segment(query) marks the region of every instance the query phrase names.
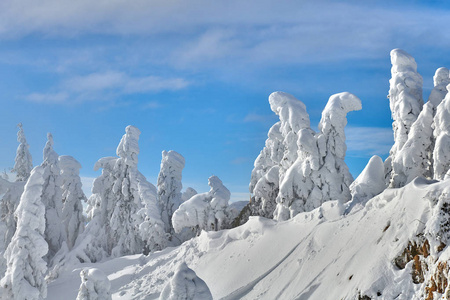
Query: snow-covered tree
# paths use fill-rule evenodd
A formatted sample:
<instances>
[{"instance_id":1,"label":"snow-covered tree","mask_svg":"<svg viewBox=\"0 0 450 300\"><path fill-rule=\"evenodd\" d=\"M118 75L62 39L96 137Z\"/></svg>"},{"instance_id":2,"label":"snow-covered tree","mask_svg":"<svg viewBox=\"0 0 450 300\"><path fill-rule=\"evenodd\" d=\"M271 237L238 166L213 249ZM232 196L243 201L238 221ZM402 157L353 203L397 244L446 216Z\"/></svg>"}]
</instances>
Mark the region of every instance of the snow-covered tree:
<instances>
[{"instance_id":1,"label":"snow-covered tree","mask_svg":"<svg viewBox=\"0 0 450 300\"><path fill-rule=\"evenodd\" d=\"M193 196L199 193L194 189L190 187L188 187L182 194L182 202L184 202L188 200Z\"/></svg>"},{"instance_id":2,"label":"snow-covered tree","mask_svg":"<svg viewBox=\"0 0 450 300\"><path fill-rule=\"evenodd\" d=\"M165 248L168 241L168 237L165 231L165 224L162 220L160 210L157 201L157 194L156 187L152 184L148 182L142 174L139 174L138 182L138 190L144 206L138 213L139 232L144 244L143 253L147 255L149 253L157 250L161 250Z\"/></svg>"},{"instance_id":3,"label":"snow-covered tree","mask_svg":"<svg viewBox=\"0 0 450 300\"><path fill-rule=\"evenodd\" d=\"M95 171L102 167L102 174L93 181L92 195L88 200L88 216L89 222L86 226L85 230L78 238L72 250L65 257L60 257L57 263L49 275L54 278L68 266L78 262L97 262L110 257L117 257L132 254L142 253L146 242L148 251L158 250L164 247L167 243L162 220L156 200L156 188L146 180L137 168L139 151L138 140L140 133L139 129L133 126L127 126L123 137L116 151L119 157L109 157L101 158L94 166ZM140 224L145 221L146 225L140 228Z\"/></svg>"},{"instance_id":4,"label":"snow-covered tree","mask_svg":"<svg viewBox=\"0 0 450 300\"><path fill-rule=\"evenodd\" d=\"M447 85L450 84L450 78L449 71L446 67L442 67L437 69L433 78L434 86L434 87L431 92L429 97L428 102L431 102L435 108L440 104L445 97L448 91L447 90Z\"/></svg>"},{"instance_id":5,"label":"snow-covered tree","mask_svg":"<svg viewBox=\"0 0 450 300\"><path fill-rule=\"evenodd\" d=\"M137 168L139 150L138 141L140 133L139 129L133 126L126 126L126 133L122 138L116 152L119 158L108 157L99 160L93 169L97 170L103 168L102 175L95 180L93 186L93 194L89 200L90 208L89 214L92 219L98 217L94 224L101 227L101 232L105 235L96 242L98 248L102 248L108 256L111 255L117 257L124 255L139 253L142 251L143 243L138 233L138 229L135 223L138 211L142 208L143 205L139 194L138 183L139 172ZM97 257L92 260L102 259Z\"/></svg>"},{"instance_id":6,"label":"snow-covered tree","mask_svg":"<svg viewBox=\"0 0 450 300\"><path fill-rule=\"evenodd\" d=\"M190 228L198 235L202 230L211 231L224 229L228 227L232 220L230 218L227 210L230 197L230 192L223 184L221 180L216 176L211 176L208 181L210 188L209 192L195 195L181 205L174 213L172 219L173 226L176 233L180 232L185 228Z\"/></svg>"},{"instance_id":7,"label":"snow-covered tree","mask_svg":"<svg viewBox=\"0 0 450 300\"><path fill-rule=\"evenodd\" d=\"M106 275L100 270L96 268L91 268L87 269L83 269L80 273L81 280L81 284L79 290L76 300L105 300L112 299L110 291L111 284Z\"/></svg>"},{"instance_id":8,"label":"snow-covered tree","mask_svg":"<svg viewBox=\"0 0 450 300\"><path fill-rule=\"evenodd\" d=\"M436 110L436 114L434 118L434 136L436 140L434 149L433 153L434 163L434 178L439 180L443 180L450 168L450 155L449 151L450 147L450 93L447 94L444 99L438 106ZM446 89L450 92L450 85L448 85Z\"/></svg>"},{"instance_id":9,"label":"snow-covered tree","mask_svg":"<svg viewBox=\"0 0 450 300\"><path fill-rule=\"evenodd\" d=\"M31 173L26 185L16 212L17 220L17 229L6 251L5 256L7 263L7 271L0 283L1 287L0 299L15 299L20 300L45 299L47 294L47 285L44 277L47 271L47 265L43 257L47 254L48 248L48 242L44 239L46 223L46 208L42 202L42 198L48 177L46 168L42 166L37 166Z\"/></svg>"},{"instance_id":10,"label":"snow-covered tree","mask_svg":"<svg viewBox=\"0 0 450 300\"><path fill-rule=\"evenodd\" d=\"M390 102L390 106L393 122L392 126L394 131L394 144L390 151L390 155L385 163L387 175L386 175L387 181L390 181L393 164L396 158L397 153L402 149L407 140L412 125L416 120L422 109L423 104L422 91L423 80L421 76L417 71L417 65L413 57L401 49L395 49L390 52L392 66L391 71L390 88L388 97Z\"/></svg>"},{"instance_id":11,"label":"snow-covered tree","mask_svg":"<svg viewBox=\"0 0 450 300\"><path fill-rule=\"evenodd\" d=\"M86 197L82 189L81 180L79 174L79 170L81 166L77 160L70 156L65 155L63 156L59 156L59 165L61 169L62 185L62 197L63 205L61 218L65 226L68 248L71 249L75 243L76 239L84 230L85 219L83 215L83 208L82 201L86 203Z\"/></svg>"},{"instance_id":12,"label":"snow-covered tree","mask_svg":"<svg viewBox=\"0 0 450 300\"><path fill-rule=\"evenodd\" d=\"M52 135L49 132L47 136L48 140L43 151L43 157L44 161L41 165L44 171L43 177L44 179L41 200L45 207L45 218L46 222L45 229L45 239L48 244L48 252L45 261L50 262L51 260L61 248L67 245L66 242L67 238L64 226L62 226L62 188L61 190L62 182L61 173L58 160L58 154L53 149L53 144L54 144Z\"/></svg>"},{"instance_id":13,"label":"snow-covered tree","mask_svg":"<svg viewBox=\"0 0 450 300\"><path fill-rule=\"evenodd\" d=\"M181 192L182 186L181 179L182 181L182 171L185 165L185 158L180 154L172 150L168 152L163 150L162 154L162 158L160 171L157 182L158 202L161 212L161 216L164 223L166 232L168 233L170 237L173 235L174 231L172 223L172 216L174 211L179 207L182 202Z\"/></svg>"},{"instance_id":14,"label":"snow-covered tree","mask_svg":"<svg viewBox=\"0 0 450 300\"><path fill-rule=\"evenodd\" d=\"M178 268L173 276L163 289L160 295L159 299L164 300L212 300L213 298L211 293L206 283L202 279L197 276L195 272L186 265L186 263L182 263Z\"/></svg>"},{"instance_id":15,"label":"snow-covered tree","mask_svg":"<svg viewBox=\"0 0 450 300\"><path fill-rule=\"evenodd\" d=\"M384 174L384 164L382 159L378 156L374 155L371 158L365 168L350 186L350 189L352 197L352 201L348 204L347 212L357 205L364 205L366 201L370 199L379 194L386 189L386 184Z\"/></svg>"},{"instance_id":16,"label":"snow-covered tree","mask_svg":"<svg viewBox=\"0 0 450 300\"><path fill-rule=\"evenodd\" d=\"M19 126L19 130L17 134L17 141L20 143L17 149L16 154L15 163L14 167L11 171L16 173L16 181L26 181L30 175L32 168L32 159L31 155L29 151L29 146L26 139L23 128L22 123L17 124L18 128Z\"/></svg>"},{"instance_id":17,"label":"snow-covered tree","mask_svg":"<svg viewBox=\"0 0 450 300\"><path fill-rule=\"evenodd\" d=\"M431 102L427 102L424 106L416 121L412 125L406 142L393 158L392 162L391 187L402 187L418 176L422 176L430 179L433 177L432 156L434 144L432 125L435 108Z\"/></svg>"},{"instance_id":18,"label":"snow-covered tree","mask_svg":"<svg viewBox=\"0 0 450 300\"><path fill-rule=\"evenodd\" d=\"M293 96L289 94L281 92L274 92L269 97L270 109L278 115L280 121L273 125L269 131L265 146L255 161L249 188L251 193L254 194L251 205L252 214L272 218L274 210L276 206L276 199L280 182L283 180L286 172L298 157L298 147L297 143L299 130L310 127L310 121L304 104Z\"/></svg>"},{"instance_id":19,"label":"snow-covered tree","mask_svg":"<svg viewBox=\"0 0 450 300\"><path fill-rule=\"evenodd\" d=\"M280 189L277 199L277 206L274 217L278 220L284 220L292 217L301 212L311 210L330 200L339 200L343 202L351 200L349 187L353 180L348 168L344 161L346 150L344 129L347 123L346 115L349 111L361 110L361 101L354 95L346 92L332 95L322 113L322 117L318 127L320 132L316 134L311 128L304 128L299 131L297 143L298 157L296 161L287 171L280 185Z\"/></svg>"}]
</instances>

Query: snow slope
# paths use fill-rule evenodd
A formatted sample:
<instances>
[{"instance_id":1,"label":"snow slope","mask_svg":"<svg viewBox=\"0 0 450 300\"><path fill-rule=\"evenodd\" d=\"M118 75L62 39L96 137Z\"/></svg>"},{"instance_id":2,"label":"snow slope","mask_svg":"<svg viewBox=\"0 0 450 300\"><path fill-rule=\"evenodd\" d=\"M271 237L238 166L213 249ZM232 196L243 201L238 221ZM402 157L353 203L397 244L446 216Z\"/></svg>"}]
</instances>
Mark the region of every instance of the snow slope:
<instances>
[{"instance_id":1,"label":"snow slope","mask_svg":"<svg viewBox=\"0 0 450 300\"><path fill-rule=\"evenodd\" d=\"M440 229L450 217L444 208L449 201L449 181L433 182L418 178L403 188L397 189L388 189L368 202L364 207L358 206L344 216L345 207L337 201L326 202L320 207L311 212L298 214L295 218L281 222L253 216L246 224L233 229L216 232L202 232L200 236L186 242L180 246L153 253L146 257L142 255L127 256L94 265L109 276L112 299L157 299L163 288L184 261L208 286L214 299L356 299L360 296L367 296L373 299L423 299L428 286L434 279L430 279L440 260L450 257L450 252L444 244L448 242ZM75 299L80 282L79 269L93 265L81 264L49 284L48 299ZM426 240L428 244L427 252L408 262L405 250L410 245L417 245ZM416 260L427 265L421 272L424 280L415 284L413 280Z\"/></svg>"}]
</instances>

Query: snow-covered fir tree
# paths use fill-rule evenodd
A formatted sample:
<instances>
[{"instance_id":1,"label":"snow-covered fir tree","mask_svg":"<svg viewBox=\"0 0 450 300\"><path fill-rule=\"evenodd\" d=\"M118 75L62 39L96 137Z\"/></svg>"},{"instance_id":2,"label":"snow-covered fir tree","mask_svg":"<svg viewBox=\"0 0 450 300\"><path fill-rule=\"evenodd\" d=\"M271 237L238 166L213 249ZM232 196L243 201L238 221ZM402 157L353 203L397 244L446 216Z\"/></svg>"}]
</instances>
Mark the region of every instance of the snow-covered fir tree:
<instances>
[{"instance_id":1,"label":"snow-covered fir tree","mask_svg":"<svg viewBox=\"0 0 450 300\"><path fill-rule=\"evenodd\" d=\"M17 229L6 251L5 256L7 263L7 271L0 283L1 287L0 299L34 300L45 299L47 294L47 285L45 279L45 275L47 271L47 264L44 258L48 250L48 244L44 237L46 224L46 209L42 201L42 196L45 192L46 183L48 179L47 169L42 166L38 166L33 169L26 185L16 212L17 220Z\"/></svg>"},{"instance_id":2,"label":"snow-covered fir tree","mask_svg":"<svg viewBox=\"0 0 450 300\"><path fill-rule=\"evenodd\" d=\"M276 205L276 198L278 194L279 184L283 179L286 172L291 166L297 158L298 150L297 140L299 131L310 126L310 121L304 104L293 96L289 94L281 92L274 92L269 97L270 109L279 117L280 121L274 124L269 131L265 146L255 161L249 188L253 196L251 206L252 214L272 218Z\"/></svg>"},{"instance_id":3,"label":"snow-covered fir tree","mask_svg":"<svg viewBox=\"0 0 450 300\"><path fill-rule=\"evenodd\" d=\"M195 195L199 193L194 189L192 187L188 187L182 194L182 202L184 202L188 200Z\"/></svg>"},{"instance_id":4,"label":"snow-covered fir tree","mask_svg":"<svg viewBox=\"0 0 450 300\"><path fill-rule=\"evenodd\" d=\"M110 291L111 284L106 275L100 270L96 268L91 268L87 269L83 269L80 273L81 280L81 284L79 290L76 300L108 300L112 299Z\"/></svg>"},{"instance_id":5,"label":"snow-covered fir tree","mask_svg":"<svg viewBox=\"0 0 450 300\"><path fill-rule=\"evenodd\" d=\"M64 155L59 157L59 165L61 169L62 185L62 197L63 205L61 217L65 227L67 239L67 245L69 249L72 249L78 236L84 231L85 223L85 218L83 215L83 206L82 202L86 202L86 197L82 189L81 180L79 174L80 164L76 159L71 156Z\"/></svg>"},{"instance_id":6,"label":"snow-covered fir tree","mask_svg":"<svg viewBox=\"0 0 450 300\"><path fill-rule=\"evenodd\" d=\"M172 218L173 212L182 204L182 196L181 192L182 188L182 171L185 165L185 158L180 154L172 150L170 151L163 151L160 171L157 182L158 202L160 209L162 219L165 225L165 229L170 238L173 235L174 231L172 223Z\"/></svg>"},{"instance_id":7,"label":"snow-covered fir tree","mask_svg":"<svg viewBox=\"0 0 450 300\"><path fill-rule=\"evenodd\" d=\"M126 126L126 133L122 138L116 152L119 157L109 157L101 158L94 166L95 171L102 168L102 174L93 181L92 195L88 200L88 217L89 221L83 233L78 237L72 250L66 255L59 257L58 262L52 270L50 276L54 278L68 266L81 262L97 262L108 258L132 254L142 253L145 246L148 252L163 249L167 243L167 238L164 231L164 224L161 219L161 215L156 200L156 189L137 169L139 149L138 142L140 133L139 129L133 126Z\"/></svg>"},{"instance_id":8,"label":"snow-covered fir tree","mask_svg":"<svg viewBox=\"0 0 450 300\"><path fill-rule=\"evenodd\" d=\"M303 211L309 211L320 206L323 202L331 200L338 200L345 202L351 199L349 187L353 180L348 168L344 161L346 150L344 129L347 123L346 115L349 111L361 110L361 101L354 95L346 92L332 95L322 113L322 117L318 127L320 132L316 134L310 127L300 130L297 141L298 149L298 157L295 163L288 169L284 178L280 185L280 191L277 197L277 206L274 217L278 220L286 220Z\"/></svg>"},{"instance_id":9,"label":"snow-covered fir tree","mask_svg":"<svg viewBox=\"0 0 450 300\"><path fill-rule=\"evenodd\" d=\"M388 97L390 102L390 107L393 121L392 125L394 133L394 144L390 151L390 155L385 162L386 181L390 182L395 173L392 172L394 162L397 154L403 147L407 141L411 126L416 120L422 109L423 104L422 91L423 80L421 76L417 71L417 65L413 57L401 49L395 49L390 52L392 66L391 71L390 88Z\"/></svg>"},{"instance_id":10,"label":"snow-covered fir tree","mask_svg":"<svg viewBox=\"0 0 450 300\"><path fill-rule=\"evenodd\" d=\"M202 279L197 276L195 272L186 265L186 263L181 263L173 276L170 280L165 286L162 291L159 298L161 300L212 300L213 298L211 293L206 283Z\"/></svg>"},{"instance_id":11,"label":"snow-covered fir tree","mask_svg":"<svg viewBox=\"0 0 450 300\"><path fill-rule=\"evenodd\" d=\"M207 180L210 187L210 192L195 195L181 205L174 213L172 219L173 226L176 233L181 232L184 228L189 228L197 234L199 234L202 230L211 231L215 231L228 228L232 221L227 210L230 197L230 192L223 184L221 180L216 176L212 176Z\"/></svg>"},{"instance_id":12,"label":"snow-covered fir tree","mask_svg":"<svg viewBox=\"0 0 450 300\"><path fill-rule=\"evenodd\" d=\"M16 173L16 181L26 181L30 175L32 168L32 159L31 155L29 151L29 146L26 139L23 128L22 123L18 123L19 130L17 136L17 141L20 143L18 147L16 152L15 163L14 167L11 171Z\"/></svg>"},{"instance_id":13,"label":"snow-covered fir tree","mask_svg":"<svg viewBox=\"0 0 450 300\"><path fill-rule=\"evenodd\" d=\"M41 200L45 207L45 218L46 222L45 231L45 239L48 244L48 252L45 260L50 263L52 259L61 248L67 246L67 237L62 219L62 184L61 171L59 166L58 155L53 149L53 144L54 144L52 135L49 132L47 136L48 139L43 151L43 157L44 161L41 165L44 171L43 178L44 178Z\"/></svg>"}]
</instances>

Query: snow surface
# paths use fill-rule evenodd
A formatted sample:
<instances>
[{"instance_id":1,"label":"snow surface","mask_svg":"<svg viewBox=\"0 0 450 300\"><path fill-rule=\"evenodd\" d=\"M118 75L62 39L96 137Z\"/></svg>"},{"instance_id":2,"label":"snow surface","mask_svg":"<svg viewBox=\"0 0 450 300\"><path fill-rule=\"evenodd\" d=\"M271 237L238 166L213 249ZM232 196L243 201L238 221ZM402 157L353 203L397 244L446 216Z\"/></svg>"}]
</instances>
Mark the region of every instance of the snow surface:
<instances>
[{"instance_id":1,"label":"snow surface","mask_svg":"<svg viewBox=\"0 0 450 300\"><path fill-rule=\"evenodd\" d=\"M447 193L449 180L437 183L418 178L403 188L387 190L367 202L365 207L355 207L348 215L343 215L344 206L338 201L327 202L311 212L301 213L288 221L280 222L259 217L253 217L244 225L233 229L216 232L202 232L200 236L186 242L180 246L153 253L146 257L142 255L127 256L94 265L106 273L111 283L112 299L157 299L166 284L174 275L180 264L184 262L201 278L205 281L215 299L355 299L359 295L366 295L375 299L419 299L424 286L411 281L412 261L403 269L397 268L393 261L417 235L429 231L435 233L440 211L432 196ZM49 284L48 299L75 298L80 282L77 278L80 269L90 264L79 264L73 272L67 272L55 281ZM430 236L431 247L435 249L431 233Z\"/></svg>"}]
</instances>

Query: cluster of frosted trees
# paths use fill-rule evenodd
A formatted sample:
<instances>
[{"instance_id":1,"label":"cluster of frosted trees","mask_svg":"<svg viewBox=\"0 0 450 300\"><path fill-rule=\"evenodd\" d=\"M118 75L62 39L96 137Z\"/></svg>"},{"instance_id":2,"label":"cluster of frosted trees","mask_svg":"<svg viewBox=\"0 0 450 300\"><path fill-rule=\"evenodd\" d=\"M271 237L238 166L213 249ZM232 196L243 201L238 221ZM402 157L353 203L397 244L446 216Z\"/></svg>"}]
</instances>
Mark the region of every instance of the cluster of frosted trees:
<instances>
[{"instance_id":1,"label":"cluster of frosted trees","mask_svg":"<svg viewBox=\"0 0 450 300\"><path fill-rule=\"evenodd\" d=\"M310 126L309 116L303 103L286 93L277 92L270 95L269 100L271 109L279 116L280 120L270 130L264 147L255 162L255 167L252 172L250 187L250 192L254 194L251 205L252 214L283 220L288 219L303 211L309 211L320 206L324 201L335 200L346 201L350 199L350 191L349 187L353 180L348 168L344 161L346 149L344 128L347 122L346 116L349 111L361 110L361 102L355 95L348 93L342 93L331 96L324 110L318 127L319 131L315 132Z\"/></svg>"},{"instance_id":2,"label":"cluster of frosted trees","mask_svg":"<svg viewBox=\"0 0 450 300\"><path fill-rule=\"evenodd\" d=\"M400 49L391 50L392 76L390 83L389 98L393 121L394 138L395 142L386 161L377 156L373 157L358 178L354 182L344 161L346 149L344 128L347 122L346 117L347 112L361 109L360 100L352 94L344 93L331 96L324 110L316 132L310 128L309 117L303 103L288 94L277 92L270 95L269 100L270 106L280 119L269 131L265 146L255 161L250 184L250 191L253 195L251 203L247 207L247 214L283 220L291 218L300 212L313 210L326 201L338 200L344 203L349 201L347 209L380 193L387 187L401 187L410 182L417 176L440 180L450 176L450 94L447 93L450 88L449 69L439 67L434 76L434 87L425 106L422 96L423 79L418 72L414 58Z\"/></svg>"},{"instance_id":3,"label":"cluster of frosted trees","mask_svg":"<svg viewBox=\"0 0 450 300\"><path fill-rule=\"evenodd\" d=\"M53 149L53 138L50 133L43 152L43 163L33 168L29 148L21 124L19 124L18 140L19 145L13 170L17 175L14 183L0 178L0 192L3 196L0 205L0 299L41 299L46 297L46 277L55 278L65 268L81 262L98 262L109 258L138 253L146 253L177 245L205 230L220 230L229 226L236 213L228 208L230 192L215 175L208 179L212 190L200 195L190 187L182 194L182 171L186 162L181 155L173 151L163 152L160 172L156 188L138 170L139 139L140 130L129 125L116 150L117 157L102 157L94 166L95 170L102 169L102 174L93 182L92 195L88 200L82 191L79 173L81 166L72 156L60 156ZM98 272L82 272L83 286L79 289L82 295L86 294L96 281ZM83 212L83 202L87 202L86 217Z\"/></svg>"}]
</instances>

